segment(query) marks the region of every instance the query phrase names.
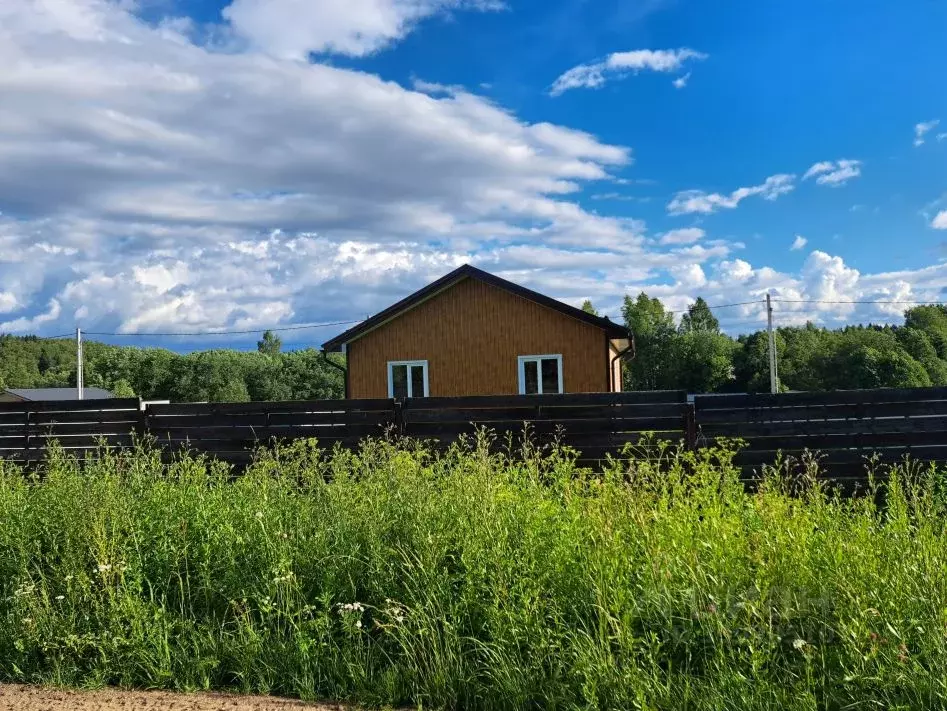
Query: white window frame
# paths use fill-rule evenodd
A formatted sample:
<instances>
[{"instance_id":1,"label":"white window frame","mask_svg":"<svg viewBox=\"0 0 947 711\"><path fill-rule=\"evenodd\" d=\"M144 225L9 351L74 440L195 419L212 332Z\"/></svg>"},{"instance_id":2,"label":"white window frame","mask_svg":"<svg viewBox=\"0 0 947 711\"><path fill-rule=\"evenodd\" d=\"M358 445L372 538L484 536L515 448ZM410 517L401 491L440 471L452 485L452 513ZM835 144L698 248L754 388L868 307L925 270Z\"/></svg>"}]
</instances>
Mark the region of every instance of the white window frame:
<instances>
[{"instance_id":1,"label":"white window frame","mask_svg":"<svg viewBox=\"0 0 947 711\"><path fill-rule=\"evenodd\" d=\"M429 397L428 360L403 360L401 361L388 361L387 366L388 398L394 399L393 382L393 367L398 366L409 366L407 382L409 398L418 397ZM413 394L412 381L410 375L410 366L421 366L423 374L423 384L424 392L421 396Z\"/></svg>"},{"instance_id":2,"label":"white window frame","mask_svg":"<svg viewBox=\"0 0 947 711\"><path fill-rule=\"evenodd\" d=\"M565 391L564 387L562 357L562 354L547 354L543 355L534 355L518 356L518 368L519 394L525 395L525 362L537 361L538 390L538 394L563 394ZM559 388L557 393L544 393L542 389L542 374L541 361L547 359L556 359L558 368L558 380Z\"/></svg>"}]
</instances>

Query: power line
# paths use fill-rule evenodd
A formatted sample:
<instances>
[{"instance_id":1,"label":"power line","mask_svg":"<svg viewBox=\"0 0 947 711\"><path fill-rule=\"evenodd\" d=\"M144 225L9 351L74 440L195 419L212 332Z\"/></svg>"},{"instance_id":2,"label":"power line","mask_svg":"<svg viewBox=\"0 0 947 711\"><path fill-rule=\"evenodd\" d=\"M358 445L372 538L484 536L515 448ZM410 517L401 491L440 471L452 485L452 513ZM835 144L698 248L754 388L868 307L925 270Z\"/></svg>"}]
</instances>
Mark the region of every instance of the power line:
<instances>
[{"instance_id":1,"label":"power line","mask_svg":"<svg viewBox=\"0 0 947 711\"><path fill-rule=\"evenodd\" d=\"M242 330L195 332L134 333L102 332L85 331L85 335L98 336L131 337L192 337L259 334L265 331L278 332L294 331L317 328L353 324L361 322L361 319L305 325L270 328L260 328L249 330Z\"/></svg>"},{"instance_id":2,"label":"power line","mask_svg":"<svg viewBox=\"0 0 947 711\"><path fill-rule=\"evenodd\" d=\"M723 322L719 325L723 329L728 329L746 326L755 326L761 329L766 327L765 321L755 320L757 321L741 321L733 323Z\"/></svg>"},{"instance_id":3,"label":"power line","mask_svg":"<svg viewBox=\"0 0 947 711\"><path fill-rule=\"evenodd\" d=\"M728 308L747 305L763 305L764 302L760 300L755 300L753 301L749 301L718 305L708 305L708 309L712 310ZM691 309L683 309L685 310L671 311L665 311L665 313L676 314L688 313Z\"/></svg>"},{"instance_id":4,"label":"power line","mask_svg":"<svg viewBox=\"0 0 947 711\"><path fill-rule=\"evenodd\" d=\"M805 299L795 300L774 298L772 301L782 303L810 303L833 304L863 304L867 305L878 304L903 304L926 305L942 305L944 302L930 301L884 300L825 300Z\"/></svg>"}]
</instances>

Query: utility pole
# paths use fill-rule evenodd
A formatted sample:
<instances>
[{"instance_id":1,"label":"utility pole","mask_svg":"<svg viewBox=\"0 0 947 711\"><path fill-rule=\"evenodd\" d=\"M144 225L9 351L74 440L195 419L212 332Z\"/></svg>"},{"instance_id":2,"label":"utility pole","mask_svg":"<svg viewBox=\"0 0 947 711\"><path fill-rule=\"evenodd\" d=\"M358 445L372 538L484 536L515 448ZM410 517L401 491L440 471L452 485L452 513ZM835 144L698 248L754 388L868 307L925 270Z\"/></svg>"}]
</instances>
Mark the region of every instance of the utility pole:
<instances>
[{"instance_id":1,"label":"utility pole","mask_svg":"<svg viewBox=\"0 0 947 711\"><path fill-rule=\"evenodd\" d=\"M84 400L83 353L81 335L81 330L77 327L76 332L77 360L77 400Z\"/></svg>"},{"instance_id":2,"label":"utility pole","mask_svg":"<svg viewBox=\"0 0 947 711\"><path fill-rule=\"evenodd\" d=\"M766 296L767 318L768 324L767 328L768 332L768 347L770 378L771 393L775 395L778 391L777 359L775 337L773 329L773 311L770 294L768 292Z\"/></svg>"}]
</instances>

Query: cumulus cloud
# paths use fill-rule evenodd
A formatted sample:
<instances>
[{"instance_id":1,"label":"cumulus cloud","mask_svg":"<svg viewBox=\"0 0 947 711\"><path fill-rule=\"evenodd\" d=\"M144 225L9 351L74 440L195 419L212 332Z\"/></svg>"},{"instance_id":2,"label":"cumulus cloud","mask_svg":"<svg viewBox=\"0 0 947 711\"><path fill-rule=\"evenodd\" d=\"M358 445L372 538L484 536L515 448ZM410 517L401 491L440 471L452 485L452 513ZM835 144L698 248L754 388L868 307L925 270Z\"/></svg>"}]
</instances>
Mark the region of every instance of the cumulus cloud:
<instances>
[{"instance_id":1,"label":"cumulus cloud","mask_svg":"<svg viewBox=\"0 0 947 711\"><path fill-rule=\"evenodd\" d=\"M304 60L312 53L330 53L357 57L371 54L404 37L417 23L425 18L452 10L497 10L504 6L499 0L344 0L234 0L222 13L233 33L252 47L282 59Z\"/></svg>"},{"instance_id":2,"label":"cumulus cloud","mask_svg":"<svg viewBox=\"0 0 947 711\"><path fill-rule=\"evenodd\" d=\"M931 222L931 226L935 229L947 229L947 210L942 210L933 218Z\"/></svg>"},{"instance_id":3,"label":"cumulus cloud","mask_svg":"<svg viewBox=\"0 0 947 711\"><path fill-rule=\"evenodd\" d=\"M797 251L803 249L807 244L808 240L801 235L796 235L794 240L790 248L791 251Z\"/></svg>"},{"instance_id":4,"label":"cumulus cloud","mask_svg":"<svg viewBox=\"0 0 947 711\"><path fill-rule=\"evenodd\" d=\"M919 147L925 143L926 134L928 133L939 125L940 121L938 118L930 121L922 122L917 123L914 128L915 133L914 144L915 147ZM937 140L940 140L939 135Z\"/></svg>"},{"instance_id":5,"label":"cumulus cloud","mask_svg":"<svg viewBox=\"0 0 947 711\"><path fill-rule=\"evenodd\" d=\"M840 187L845 185L849 180L861 176L861 160L842 159L837 161L824 161L813 164L803 176L803 181L815 177L817 184L833 187Z\"/></svg>"},{"instance_id":6,"label":"cumulus cloud","mask_svg":"<svg viewBox=\"0 0 947 711\"><path fill-rule=\"evenodd\" d=\"M598 88L604 85L609 78L617 78L647 70L657 72L678 72L686 62L707 59L708 55L688 48L657 50L642 49L609 54L603 61L590 64L582 64L568 70L557 78L550 89L551 96L558 96L569 90L579 88ZM683 88L690 74L673 82L677 88ZM678 86L682 78L683 82Z\"/></svg>"},{"instance_id":7,"label":"cumulus cloud","mask_svg":"<svg viewBox=\"0 0 947 711\"><path fill-rule=\"evenodd\" d=\"M778 174L769 177L760 185L738 188L728 195L716 193L709 193L699 190L689 190L678 192L672 199L666 208L670 215L681 215L694 213L703 214L710 214L722 209L735 209L745 198L757 195L771 201L793 190L795 175L789 174Z\"/></svg>"},{"instance_id":8,"label":"cumulus cloud","mask_svg":"<svg viewBox=\"0 0 947 711\"><path fill-rule=\"evenodd\" d=\"M802 297L827 293L869 296L894 292L932 300L947 286L947 265L909 273L860 275L829 254L799 274L786 274L736 258L741 244L709 236L696 226L653 234L641 220L587 211L577 199L588 185L617 182L612 176L631 163L631 151L562 125L524 121L500 105L457 87L426 85L419 92L363 72L281 58L278 51L227 46L226 51L198 44L186 21L147 24L129 12L130 3L90 0L36 3L31 0L0 2L0 293L0 331L51 334L83 329L120 332L215 331L349 320L373 313L466 261L574 304L595 293L597 306L617 318L622 295L645 290L679 310L699 293L713 303L743 301L771 288ZM772 176L764 184L722 195L699 193L685 212L713 212L755 194L772 200L792 188L793 176ZM794 311L794 317L837 317L833 306ZM306 343L319 343L327 331L306 332ZM344 48L347 35L340 31L332 46Z\"/></svg>"}]
</instances>

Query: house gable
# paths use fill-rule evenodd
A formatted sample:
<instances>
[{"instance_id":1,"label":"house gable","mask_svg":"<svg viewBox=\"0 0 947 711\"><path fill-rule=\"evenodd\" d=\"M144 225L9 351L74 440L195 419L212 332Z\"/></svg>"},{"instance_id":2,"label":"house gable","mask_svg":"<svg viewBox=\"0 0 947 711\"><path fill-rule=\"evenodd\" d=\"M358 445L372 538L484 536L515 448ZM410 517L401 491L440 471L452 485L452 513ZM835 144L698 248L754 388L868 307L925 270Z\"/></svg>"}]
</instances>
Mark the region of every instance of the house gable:
<instances>
[{"instance_id":1,"label":"house gable","mask_svg":"<svg viewBox=\"0 0 947 711\"><path fill-rule=\"evenodd\" d=\"M327 351L337 351L368 333L397 318L433 297L468 278L472 278L519 296L527 300L554 310L564 315L599 328L613 338L623 338L627 335L625 328L605 318L594 315L471 266L464 265L325 343L322 348Z\"/></svg>"},{"instance_id":2,"label":"house gable","mask_svg":"<svg viewBox=\"0 0 947 711\"><path fill-rule=\"evenodd\" d=\"M562 355L564 386L566 392L601 392L610 390L609 337L624 331L609 321L577 318L572 307L559 308L558 301L549 306L525 295L471 275L441 286L402 308L346 342L349 370L350 397L385 397L387 393L387 363L391 361L427 361L431 396L458 396L474 394L512 394L518 391L518 357L534 355Z\"/></svg>"}]
</instances>

